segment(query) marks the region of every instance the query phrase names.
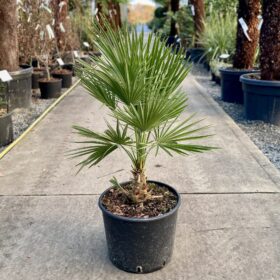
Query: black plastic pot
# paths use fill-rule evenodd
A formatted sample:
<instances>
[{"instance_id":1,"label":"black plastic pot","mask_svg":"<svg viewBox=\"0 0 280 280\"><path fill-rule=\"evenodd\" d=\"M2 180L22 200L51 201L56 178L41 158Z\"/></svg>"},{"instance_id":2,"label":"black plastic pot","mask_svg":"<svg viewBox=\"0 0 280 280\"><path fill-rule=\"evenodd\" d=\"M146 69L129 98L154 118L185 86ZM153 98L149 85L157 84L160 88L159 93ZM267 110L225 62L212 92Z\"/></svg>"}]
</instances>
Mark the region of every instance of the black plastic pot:
<instances>
[{"instance_id":1,"label":"black plastic pot","mask_svg":"<svg viewBox=\"0 0 280 280\"><path fill-rule=\"evenodd\" d=\"M3 116L0 116L0 146L4 146L7 145L13 141L13 131L12 114L10 113L7 114Z\"/></svg>"},{"instance_id":2,"label":"black plastic pot","mask_svg":"<svg viewBox=\"0 0 280 280\"><path fill-rule=\"evenodd\" d=\"M11 72L9 72L13 79L9 82L7 84L7 95L8 101L9 111L11 111L17 108L29 108L31 104L31 98L32 94L31 89L32 84L31 82L32 72L33 68L29 66L29 68L21 69L17 71Z\"/></svg>"},{"instance_id":3,"label":"black plastic pot","mask_svg":"<svg viewBox=\"0 0 280 280\"><path fill-rule=\"evenodd\" d=\"M68 73L58 73L52 72L52 76L57 79L61 79L62 81L62 88L70 88L72 85L72 72L69 71Z\"/></svg>"},{"instance_id":4,"label":"black plastic pot","mask_svg":"<svg viewBox=\"0 0 280 280\"><path fill-rule=\"evenodd\" d=\"M205 53L205 49L203 48L191 48L187 50L186 55L186 59L189 60L194 63L200 63L204 64L204 63L206 60Z\"/></svg>"},{"instance_id":5,"label":"black plastic pot","mask_svg":"<svg viewBox=\"0 0 280 280\"><path fill-rule=\"evenodd\" d=\"M43 80L39 80L39 86L41 93L41 98L44 99L58 98L60 96L62 87L62 80L58 79L53 79L49 81L46 81L44 78Z\"/></svg>"},{"instance_id":6,"label":"black plastic pot","mask_svg":"<svg viewBox=\"0 0 280 280\"><path fill-rule=\"evenodd\" d=\"M149 273L161 269L170 261L172 254L174 241L177 215L180 204L180 195L171 187L163 183L152 181L148 181L157 185L166 187L178 196L178 202L175 208L169 212L161 216L146 219L121 217L113 214L104 208L101 202L104 194L112 188L110 188L101 195L99 201L99 206L102 211L108 248L109 256L110 259L115 266L125 271L135 273Z\"/></svg>"},{"instance_id":7,"label":"black plastic pot","mask_svg":"<svg viewBox=\"0 0 280 280\"><path fill-rule=\"evenodd\" d=\"M244 99L242 87L240 80L241 75L251 73L257 72L257 70L255 69L245 70L241 70L230 68L221 68L219 70L221 74L221 96L222 100L226 102L242 104L244 103Z\"/></svg>"},{"instance_id":8,"label":"black plastic pot","mask_svg":"<svg viewBox=\"0 0 280 280\"><path fill-rule=\"evenodd\" d=\"M32 89L39 89L39 80L45 77L46 75L44 71L33 71L32 76Z\"/></svg>"},{"instance_id":9,"label":"black plastic pot","mask_svg":"<svg viewBox=\"0 0 280 280\"><path fill-rule=\"evenodd\" d=\"M64 64L62 67L62 69L68 70L72 72L72 76L75 76L74 65L75 64L69 63L68 64Z\"/></svg>"},{"instance_id":10,"label":"black plastic pot","mask_svg":"<svg viewBox=\"0 0 280 280\"><path fill-rule=\"evenodd\" d=\"M262 120L276 125L280 125L280 81L271 81L256 79L255 77L261 75L255 73L253 78L251 74L246 74L241 76L240 81L242 82L242 86L244 94L244 101L245 115L247 119L252 120Z\"/></svg>"}]
</instances>

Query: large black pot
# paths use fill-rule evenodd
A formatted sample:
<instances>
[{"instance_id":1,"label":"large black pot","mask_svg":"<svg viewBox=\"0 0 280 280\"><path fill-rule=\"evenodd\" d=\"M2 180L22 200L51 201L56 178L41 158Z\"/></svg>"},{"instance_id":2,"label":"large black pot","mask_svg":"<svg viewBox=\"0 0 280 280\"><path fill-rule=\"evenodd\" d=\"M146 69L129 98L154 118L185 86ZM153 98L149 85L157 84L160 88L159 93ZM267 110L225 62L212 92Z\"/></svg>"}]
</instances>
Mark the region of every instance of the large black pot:
<instances>
[{"instance_id":1,"label":"large black pot","mask_svg":"<svg viewBox=\"0 0 280 280\"><path fill-rule=\"evenodd\" d=\"M205 49L203 48L191 48L187 50L186 55L186 59L189 60L194 63L200 63L204 64L206 60L205 53Z\"/></svg>"},{"instance_id":2,"label":"large black pot","mask_svg":"<svg viewBox=\"0 0 280 280\"><path fill-rule=\"evenodd\" d=\"M4 146L7 145L13 141L13 131L12 114L10 113L7 114L3 116L0 116L0 146Z\"/></svg>"},{"instance_id":3,"label":"large black pot","mask_svg":"<svg viewBox=\"0 0 280 280\"><path fill-rule=\"evenodd\" d=\"M62 67L62 69L68 70L72 72L72 76L75 76L75 69L74 64L70 63L66 64L65 63Z\"/></svg>"},{"instance_id":4,"label":"large black pot","mask_svg":"<svg viewBox=\"0 0 280 280\"><path fill-rule=\"evenodd\" d=\"M31 105L31 95L32 97L31 86L32 85L31 80L33 67L21 69L13 72L9 72L13 79L7 84L7 95L8 101L9 111L11 111L17 108L29 108Z\"/></svg>"},{"instance_id":5,"label":"large black pot","mask_svg":"<svg viewBox=\"0 0 280 280\"><path fill-rule=\"evenodd\" d=\"M62 80L58 79L54 79L49 81L47 81L44 79L40 80L39 81L39 85L41 93L41 98L44 99L58 98L60 96L62 87Z\"/></svg>"},{"instance_id":6,"label":"large black pot","mask_svg":"<svg viewBox=\"0 0 280 280\"><path fill-rule=\"evenodd\" d=\"M175 233L177 214L180 204L180 195L171 187L162 183L153 181L149 181L150 183L154 183L160 186L165 186L178 197L178 202L175 208L169 212L161 216L146 219L142 218L128 218L115 215L108 211L102 204L102 198L111 188L105 191L100 197L99 202L99 206L103 213L104 224L108 248L109 256L110 259L115 266L125 271L135 273L148 273L163 268L170 260L172 255Z\"/></svg>"},{"instance_id":7,"label":"large black pot","mask_svg":"<svg viewBox=\"0 0 280 280\"><path fill-rule=\"evenodd\" d=\"M255 77L261 74L254 74L254 78L251 74L246 74L241 76L240 81L242 82L242 86L244 93L244 99L245 115L247 119L252 120L262 120L276 125L280 125L280 81L271 81L256 79Z\"/></svg>"},{"instance_id":8,"label":"large black pot","mask_svg":"<svg viewBox=\"0 0 280 280\"><path fill-rule=\"evenodd\" d=\"M221 74L221 97L223 101L233 103L243 104L244 102L243 92L242 87L240 80L241 75L251 73L257 72L258 71L254 69L246 70L241 70L230 68L222 68L219 70Z\"/></svg>"},{"instance_id":9,"label":"large black pot","mask_svg":"<svg viewBox=\"0 0 280 280\"><path fill-rule=\"evenodd\" d=\"M72 72L68 71L68 73L58 73L52 72L52 76L57 79L61 79L62 81L62 88L70 88L72 85Z\"/></svg>"},{"instance_id":10,"label":"large black pot","mask_svg":"<svg viewBox=\"0 0 280 280\"><path fill-rule=\"evenodd\" d=\"M46 77L47 76L45 71L44 70L40 71L36 71L34 70L32 74L32 89L39 89L39 80Z\"/></svg>"}]
</instances>

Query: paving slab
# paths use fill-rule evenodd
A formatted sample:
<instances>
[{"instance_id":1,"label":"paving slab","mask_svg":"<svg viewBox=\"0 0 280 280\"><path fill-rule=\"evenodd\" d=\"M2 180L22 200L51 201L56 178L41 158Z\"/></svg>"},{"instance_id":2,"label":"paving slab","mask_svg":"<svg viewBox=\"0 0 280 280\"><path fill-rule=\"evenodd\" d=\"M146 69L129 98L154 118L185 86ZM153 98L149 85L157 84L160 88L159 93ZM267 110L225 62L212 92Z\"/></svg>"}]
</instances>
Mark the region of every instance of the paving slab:
<instances>
[{"instance_id":1,"label":"paving slab","mask_svg":"<svg viewBox=\"0 0 280 280\"><path fill-rule=\"evenodd\" d=\"M112 176L116 176L120 181L127 181L130 177L130 163L125 154L119 151L115 152L90 171L86 169L76 176L75 164L79 161L67 159L67 152L78 146L72 142L80 139L72 132L72 125L77 124L100 131L104 131L106 114L106 109L85 92L82 88L78 87L55 108L25 139L0 161L0 195L30 195L53 194L99 194L108 186L108 182ZM175 156L171 158L163 153L155 159L153 155L149 159L147 168L148 178L172 184L182 193L225 193L252 192L280 192L280 173L258 149L249 138L199 86L191 76L184 81L183 88L189 96L189 107L183 115L188 116L195 111L198 119L205 118L204 125L209 124L213 126L206 132L216 136L205 141L206 144L219 147L219 150L199 155L191 155L187 157Z\"/></svg>"},{"instance_id":2,"label":"paving slab","mask_svg":"<svg viewBox=\"0 0 280 280\"><path fill-rule=\"evenodd\" d=\"M1 251L0 256L0 280L36 280L40 279L57 280L78 280L117 279L186 280L225 279L244 280L248 279L257 280L280 279L280 246L279 241L280 219L280 194L219 195L183 195L182 205L179 213L175 249L173 259L163 270L147 275L136 275L123 272L112 266L108 259L101 215L97 205L97 196L20 197L4 197L0 198L1 211L0 220Z\"/></svg>"}]
</instances>

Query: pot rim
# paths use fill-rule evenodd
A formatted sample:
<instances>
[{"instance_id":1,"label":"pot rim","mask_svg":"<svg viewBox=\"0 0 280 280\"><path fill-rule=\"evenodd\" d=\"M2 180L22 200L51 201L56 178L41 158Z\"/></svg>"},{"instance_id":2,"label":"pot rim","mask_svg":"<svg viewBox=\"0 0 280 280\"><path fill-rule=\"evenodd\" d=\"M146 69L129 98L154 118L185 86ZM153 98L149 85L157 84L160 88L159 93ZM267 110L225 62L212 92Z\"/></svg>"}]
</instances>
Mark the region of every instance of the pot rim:
<instances>
[{"instance_id":1,"label":"pot rim","mask_svg":"<svg viewBox=\"0 0 280 280\"><path fill-rule=\"evenodd\" d=\"M219 71L220 72L224 74L224 73L228 74L237 75L249 74L254 73L258 73L261 71L257 68L247 69L236 69L232 67L222 67L218 69Z\"/></svg>"},{"instance_id":2,"label":"pot rim","mask_svg":"<svg viewBox=\"0 0 280 280\"><path fill-rule=\"evenodd\" d=\"M148 218L135 218L125 217L114 214L113 213L109 211L103 206L101 201L103 197L112 187L107 188L100 196L98 201L98 205L102 212L111 217L115 219L123 221L140 223L154 221L160 220L172 215L173 213L177 211L181 204L181 197L177 190L165 183L160 182L152 180L148 180L149 183L154 183L159 185L163 185L171 190L177 197L178 198L176 206L170 211L166 213L159 216ZM129 183L131 181L126 182L122 183L123 184Z\"/></svg>"},{"instance_id":3,"label":"pot rim","mask_svg":"<svg viewBox=\"0 0 280 280\"><path fill-rule=\"evenodd\" d=\"M13 76L22 76L30 74L32 74L33 70L33 67L31 66L28 68L22 68L18 70L9 72L10 75Z\"/></svg>"},{"instance_id":4,"label":"pot rim","mask_svg":"<svg viewBox=\"0 0 280 280\"><path fill-rule=\"evenodd\" d=\"M245 84L260 86L267 87L280 87L280 81L261 80L257 79L255 79L248 76L252 74L243 74L240 78L240 82L244 83ZM258 72L257 74L259 74Z\"/></svg>"}]
</instances>

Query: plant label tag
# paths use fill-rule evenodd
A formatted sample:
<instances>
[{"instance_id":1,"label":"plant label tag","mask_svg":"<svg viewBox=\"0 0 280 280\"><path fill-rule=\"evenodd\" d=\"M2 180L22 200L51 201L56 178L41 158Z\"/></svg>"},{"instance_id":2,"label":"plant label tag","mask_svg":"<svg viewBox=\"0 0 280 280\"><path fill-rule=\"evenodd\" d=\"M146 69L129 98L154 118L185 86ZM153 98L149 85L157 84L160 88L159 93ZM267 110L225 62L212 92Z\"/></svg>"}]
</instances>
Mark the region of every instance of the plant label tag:
<instances>
[{"instance_id":1,"label":"plant label tag","mask_svg":"<svg viewBox=\"0 0 280 280\"><path fill-rule=\"evenodd\" d=\"M193 16L195 16L195 9L194 5L191 5L191 11Z\"/></svg>"},{"instance_id":2,"label":"plant label tag","mask_svg":"<svg viewBox=\"0 0 280 280\"><path fill-rule=\"evenodd\" d=\"M230 58L228 57L231 55L227 54L221 54L219 57L219 58L224 59Z\"/></svg>"},{"instance_id":3,"label":"plant label tag","mask_svg":"<svg viewBox=\"0 0 280 280\"><path fill-rule=\"evenodd\" d=\"M96 8L94 12L94 15L97 15L98 11L98 8Z\"/></svg>"},{"instance_id":4,"label":"plant label tag","mask_svg":"<svg viewBox=\"0 0 280 280\"><path fill-rule=\"evenodd\" d=\"M62 33L65 33L65 29L62 22L60 22L59 26Z\"/></svg>"},{"instance_id":5,"label":"plant label tag","mask_svg":"<svg viewBox=\"0 0 280 280\"><path fill-rule=\"evenodd\" d=\"M83 42L83 45L88 48L90 47L89 43L87 42Z\"/></svg>"},{"instance_id":6,"label":"plant label tag","mask_svg":"<svg viewBox=\"0 0 280 280\"><path fill-rule=\"evenodd\" d=\"M50 8L44 5L41 7L47 11L47 12L51 14L52 12Z\"/></svg>"},{"instance_id":7,"label":"plant label tag","mask_svg":"<svg viewBox=\"0 0 280 280\"><path fill-rule=\"evenodd\" d=\"M54 39L55 37L54 33L50 25L48 25L50 24L46 25L46 28L48 33L49 39Z\"/></svg>"},{"instance_id":8,"label":"plant label tag","mask_svg":"<svg viewBox=\"0 0 280 280\"><path fill-rule=\"evenodd\" d=\"M80 57L78 51L73 51L74 56L75 58L79 58Z\"/></svg>"},{"instance_id":9,"label":"plant label tag","mask_svg":"<svg viewBox=\"0 0 280 280\"><path fill-rule=\"evenodd\" d=\"M239 17L239 22L243 30L243 32L246 37L249 41L252 41L247 32L248 31L248 27L246 23L242 17L240 19Z\"/></svg>"},{"instance_id":10,"label":"plant label tag","mask_svg":"<svg viewBox=\"0 0 280 280\"><path fill-rule=\"evenodd\" d=\"M30 13L28 17L27 22L29 23L31 20L32 13Z\"/></svg>"},{"instance_id":11,"label":"plant label tag","mask_svg":"<svg viewBox=\"0 0 280 280\"><path fill-rule=\"evenodd\" d=\"M57 58L57 62L58 62L60 66L63 66L64 64L63 60L61 58Z\"/></svg>"},{"instance_id":12,"label":"plant label tag","mask_svg":"<svg viewBox=\"0 0 280 280\"><path fill-rule=\"evenodd\" d=\"M257 28L258 28L259 32L260 31L263 23L263 19L261 18Z\"/></svg>"},{"instance_id":13,"label":"plant label tag","mask_svg":"<svg viewBox=\"0 0 280 280\"><path fill-rule=\"evenodd\" d=\"M61 13L63 6L66 4L65 1L63 1L59 3L59 9L60 7L59 12L60 13Z\"/></svg>"},{"instance_id":14,"label":"plant label tag","mask_svg":"<svg viewBox=\"0 0 280 280\"><path fill-rule=\"evenodd\" d=\"M55 19L52 19L52 26L56 25L55 24Z\"/></svg>"},{"instance_id":15,"label":"plant label tag","mask_svg":"<svg viewBox=\"0 0 280 280\"><path fill-rule=\"evenodd\" d=\"M38 23L37 26L35 28L36 32L40 27L40 25Z\"/></svg>"},{"instance_id":16,"label":"plant label tag","mask_svg":"<svg viewBox=\"0 0 280 280\"><path fill-rule=\"evenodd\" d=\"M8 82L12 80L13 80L13 79L10 74L9 74L7 70L4 70L0 71L0 78L2 81L3 82Z\"/></svg>"}]
</instances>

